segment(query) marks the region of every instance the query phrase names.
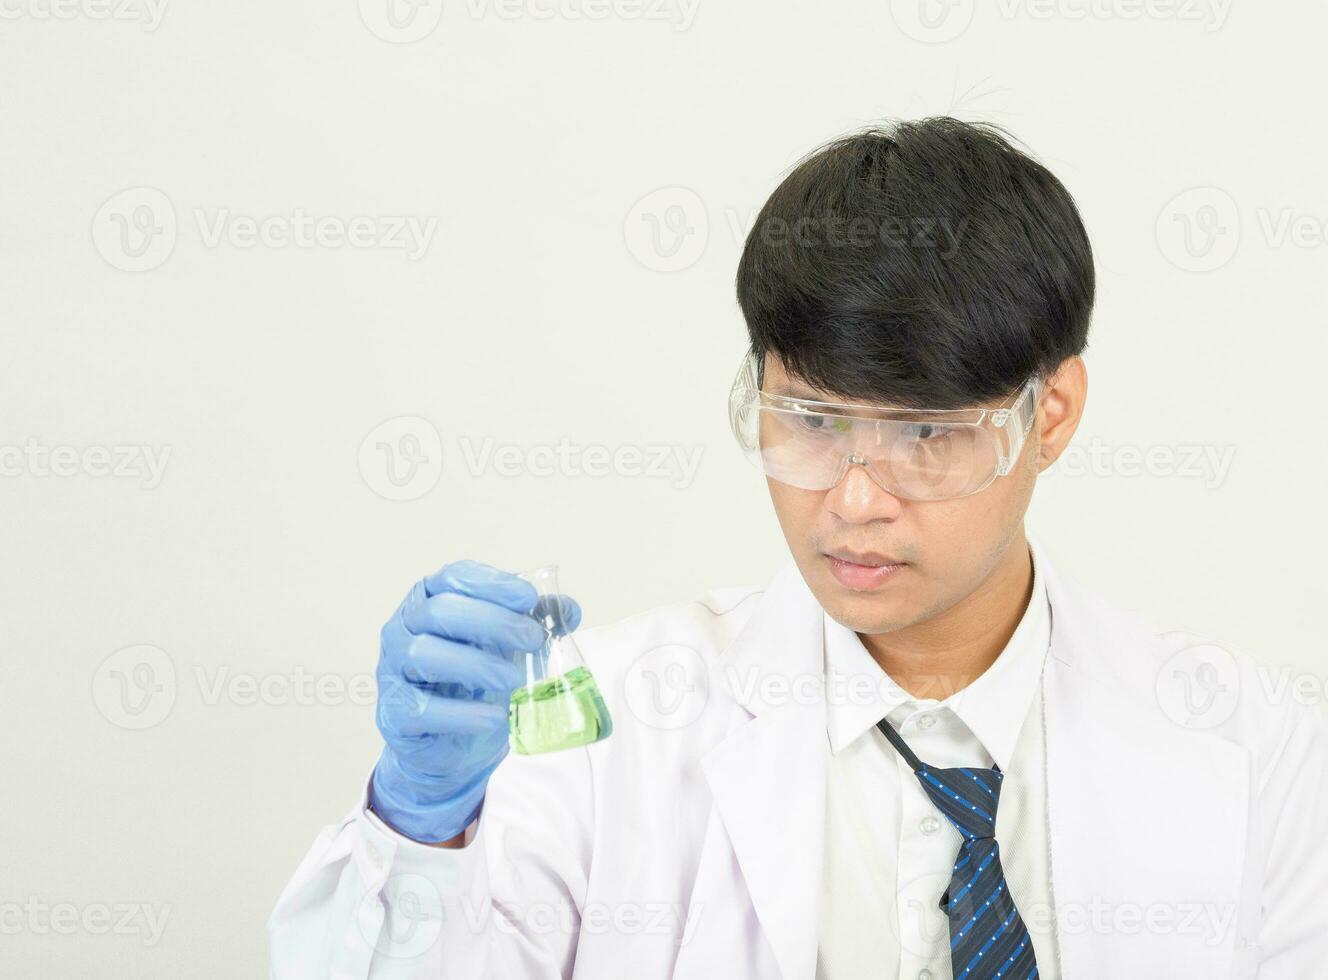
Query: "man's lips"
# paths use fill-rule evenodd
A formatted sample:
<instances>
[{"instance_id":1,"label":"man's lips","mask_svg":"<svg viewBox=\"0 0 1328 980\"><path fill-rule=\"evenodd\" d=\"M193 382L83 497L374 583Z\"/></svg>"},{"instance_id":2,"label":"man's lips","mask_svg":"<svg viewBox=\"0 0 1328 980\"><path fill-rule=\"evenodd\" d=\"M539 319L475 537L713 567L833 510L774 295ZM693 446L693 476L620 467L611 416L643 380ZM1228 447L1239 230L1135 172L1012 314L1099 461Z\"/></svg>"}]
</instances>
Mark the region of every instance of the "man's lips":
<instances>
[{"instance_id":1,"label":"man's lips","mask_svg":"<svg viewBox=\"0 0 1328 980\"><path fill-rule=\"evenodd\" d=\"M894 578L907 568L907 563L887 559L883 556L858 556L858 560L851 560L841 557L842 552L825 553L826 559L832 573L844 587L857 591L865 591L870 590Z\"/></svg>"},{"instance_id":2,"label":"man's lips","mask_svg":"<svg viewBox=\"0 0 1328 980\"><path fill-rule=\"evenodd\" d=\"M898 564L906 564L902 560L882 553L872 551L859 553L844 549L834 549L824 553L829 557L835 558L848 563L871 567Z\"/></svg>"}]
</instances>

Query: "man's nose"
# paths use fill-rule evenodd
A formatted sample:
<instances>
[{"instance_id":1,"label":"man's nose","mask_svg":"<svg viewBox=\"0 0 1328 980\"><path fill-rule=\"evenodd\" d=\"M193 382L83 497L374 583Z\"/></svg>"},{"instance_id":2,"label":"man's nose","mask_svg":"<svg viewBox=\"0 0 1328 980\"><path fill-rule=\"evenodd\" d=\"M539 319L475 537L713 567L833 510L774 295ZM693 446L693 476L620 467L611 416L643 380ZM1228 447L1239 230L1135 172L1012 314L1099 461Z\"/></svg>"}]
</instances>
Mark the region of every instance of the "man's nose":
<instances>
[{"instance_id":1,"label":"man's nose","mask_svg":"<svg viewBox=\"0 0 1328 980\"><path fill-rule=\"evenodd\" d=\"M844 472L838 483L826 491L825 506L841 519L850 523L861 523L882 519L892 520L897 517L902 507L901 499L881 486L869 471L866 457L856 453L849 453L844 463Z\"/></svg>"}]
</instances>

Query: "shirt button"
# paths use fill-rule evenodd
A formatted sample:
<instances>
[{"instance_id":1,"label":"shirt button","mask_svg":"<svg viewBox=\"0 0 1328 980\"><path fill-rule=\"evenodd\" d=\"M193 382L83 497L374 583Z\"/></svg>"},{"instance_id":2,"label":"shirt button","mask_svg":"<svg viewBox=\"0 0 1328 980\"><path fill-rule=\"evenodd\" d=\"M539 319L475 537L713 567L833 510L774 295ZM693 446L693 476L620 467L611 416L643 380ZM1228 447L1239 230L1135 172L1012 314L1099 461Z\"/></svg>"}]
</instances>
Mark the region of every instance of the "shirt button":
<instances>
[{"instance_id":1,"label":"shirt button","mask_svg":"<svg viewBox=\"0 0 1328 980\"><path fill-rule=\"evenodd\" d=\"M919 826L920 831L926 835L931 835L937 832L940 826L939 820L933 816L927 816L920 821Z\"/></svg>"},{"instance_id":2,"label":"shirt button","mask_svg":"<svg viewBox=\"0 0 1328 980\"><path fill-rule=\"evenodd\" d=\"M932 714L925 714L918 718L918 727L925 729L932 727L935 723L935 716Z\"/></svg>"},{"instance_id":3,"label":"shirt button","mask_svg":"<svg viewBox=\"0 0 1328 980\"><path fill-rule=\"evenodd\" d=\"M928 969L923 969L918 975L918 980L933 980L933 974Z\"/></svg>"}]
</instances>

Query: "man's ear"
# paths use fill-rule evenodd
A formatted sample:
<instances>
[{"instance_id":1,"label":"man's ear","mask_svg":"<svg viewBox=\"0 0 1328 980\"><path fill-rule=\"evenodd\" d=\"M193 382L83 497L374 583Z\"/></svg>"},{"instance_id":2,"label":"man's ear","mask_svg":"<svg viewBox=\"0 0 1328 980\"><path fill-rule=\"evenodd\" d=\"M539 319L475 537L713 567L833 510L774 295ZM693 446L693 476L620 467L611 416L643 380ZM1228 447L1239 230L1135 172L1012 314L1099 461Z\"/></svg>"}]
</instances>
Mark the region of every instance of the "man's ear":
<instances>
[{"instance_id":1,"label":"man's ear","mask_svg":"<svg viewBox=\"0 0 1328 980\"><path fill-rule=\"evenodd\" d=\"M1075 354L1061 362L1046 382L1035 422L1039 432L1038 471L1043 471L1052 465L1070 442L1081 420L1086 401L1088 383L1086 365L1082 357Z\"/></svg>"}]
</instances>

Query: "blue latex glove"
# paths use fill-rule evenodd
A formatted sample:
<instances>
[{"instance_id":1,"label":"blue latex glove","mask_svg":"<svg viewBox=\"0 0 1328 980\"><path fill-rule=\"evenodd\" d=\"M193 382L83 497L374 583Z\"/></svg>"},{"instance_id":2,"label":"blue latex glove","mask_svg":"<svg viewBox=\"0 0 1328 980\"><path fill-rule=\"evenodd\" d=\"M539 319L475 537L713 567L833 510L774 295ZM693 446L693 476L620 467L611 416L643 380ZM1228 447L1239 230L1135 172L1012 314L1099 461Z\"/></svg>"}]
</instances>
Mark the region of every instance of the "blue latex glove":
<instances>
[{"instance_id":1,"label":"blue latex glove","mask_svg":"<svg viewBox=\"0 0 1328 980\"><path fill-rule=\"evenodd\" d=\"M372 777L370 808L397 831L413 839L433 844L459 835L477 815L490 775L509 751L508 706L513 689L525 683L522 652L540 650L546 635L543 626L529 615L539 598L534 586L518 576L475 561L454 561L417 583L382 629L378 679L377 725L386 742ZM581 608L568 596L559 596L569 629L577 628Z\"/></svg>"}]
</instances>

